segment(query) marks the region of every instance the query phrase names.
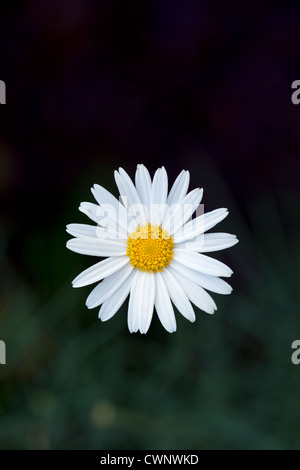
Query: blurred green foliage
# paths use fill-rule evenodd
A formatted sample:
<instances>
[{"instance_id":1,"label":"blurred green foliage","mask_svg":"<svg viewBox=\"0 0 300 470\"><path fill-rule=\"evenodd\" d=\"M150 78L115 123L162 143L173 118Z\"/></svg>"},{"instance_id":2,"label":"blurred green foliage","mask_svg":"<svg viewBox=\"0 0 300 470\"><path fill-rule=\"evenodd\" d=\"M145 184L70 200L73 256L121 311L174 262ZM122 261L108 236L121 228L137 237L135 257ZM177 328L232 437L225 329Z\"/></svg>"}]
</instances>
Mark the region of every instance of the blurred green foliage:
<instances>
[{"instance_id":1,"label":"blurred green foliage","mask_svg":"<svg viewBox=\"0 0 300 470\"><path fill-rule=\"evenodd\" d=\"M284 193L279 197L264 196L258 202L250 199L246 217L241 216L217 172L208 166L206 175L201 167L201 182L205 189L204 198L212 207L227 206L231 214L217 229L238 234L240 244L217 257L229 263L234 269L232 295L224 297L213 294L219 309L213 317L198 311L196 324L191 324L177 314L178 332L169 335L155 318L147 335L131 334L127 330L125 305L107 324L97 320L97 310L87 310L84 304L90 288L71 289L71 279L94 260L67 251L64 244L68 238L63 224L85 220L84 216L76 211L76 205L83 199L90 200L88 189L95 181L90 174L84 175L80 184L58 210L57 220L51 221L51 229L35 231L21 241L24 267L18 270L7 257L6 248L10 228L2 223L0 253L3 274L0 304L0 338L7 344L7 365L0 365L0 449L295 449L299 448L300 408L299 404L300 368L291 363L291 342L300 338L300 304L298 283L300 274L299 223L295 218L299 204L299 195ZM98 182L111 189L107 183L113 176L103 174Z\"/></svg>"}]
</instances>

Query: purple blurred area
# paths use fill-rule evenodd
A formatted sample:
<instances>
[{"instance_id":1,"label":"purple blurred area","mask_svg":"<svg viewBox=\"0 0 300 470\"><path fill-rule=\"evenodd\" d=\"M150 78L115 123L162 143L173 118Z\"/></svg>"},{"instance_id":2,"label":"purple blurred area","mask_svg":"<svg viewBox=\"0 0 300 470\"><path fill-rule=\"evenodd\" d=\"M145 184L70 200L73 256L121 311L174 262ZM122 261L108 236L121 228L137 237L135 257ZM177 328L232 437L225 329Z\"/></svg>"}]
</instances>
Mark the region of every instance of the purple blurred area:
<instances>
[{"instance_id":1,"label":"purple blurred area","mask_svg":"<svg viewBox=\"0 0 300 470\"><path fill-rule=\"evenodd\" d=\"M8 203L8 213L21 199L24 206L46 207L50 217L58 210L51 200L60 201L78 181L83 173L95 168L95 183L103 169L112 169L122 165L132 173L137 163L144 162L152 171L159 165L165 165L172 178L183 168L192 170L192 184L206 186L198 172L203 154L207 156L218 169L241 207L249 197L286 188L299 188L299 168L300 139L299 126L300 108L291 103L291 83L300 77L299 51L300 37L300 7L296 2L180 1L145 1L41 0L2 2L0 40L2 44L0 78L7 83L7 105L1 107L0 154L1 176L1 199ZM28 215L24 210L17 215L25 225Z\"/></svg>"}]
</instances>

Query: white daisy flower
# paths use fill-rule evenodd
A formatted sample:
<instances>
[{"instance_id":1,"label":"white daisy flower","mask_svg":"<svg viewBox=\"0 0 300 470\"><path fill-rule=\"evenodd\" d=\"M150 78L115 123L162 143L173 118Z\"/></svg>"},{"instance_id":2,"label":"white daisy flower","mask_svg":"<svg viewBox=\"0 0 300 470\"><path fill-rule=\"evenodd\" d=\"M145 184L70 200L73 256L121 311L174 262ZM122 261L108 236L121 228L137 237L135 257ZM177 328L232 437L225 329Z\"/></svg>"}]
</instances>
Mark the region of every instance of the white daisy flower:
<instances>
[{"instance_id":1,"label":"white daisy flower","mask_svg":"<svg viewBox=\"0 0 300 470\"><path fill-rule=\"evenodd\" d=\"M98 283L88 296L86 304L89 309L100 306L99 317L103 322L113 317L129 295L128 316L128 327L130 332L140 332L145 334L148 330L152 319L154 308L164 328L169 332L177 331L173 304L183 316L192 322L196 321L192 304L211 315L217 308L215 302L206 290L222 294L229 294L232 290L229 284L219 277L231 277L232 270L223 263L202 253L225 249L235 245L238 241L235 235L224 233L205 233L228 215L228 210L223 208L203 214L201 202L203 190L198 188L188 192L190 174L184 170L179 174L168 194L168 177L164 167L157 170L152 181L148 171L144 165L137 165L134 185L128 174L121 168L115 172L115 179L120 195L120 201L100 185L95 185L91 190L98 204L82 202L79 209L98 225L73 224L67 225L67 232L75 237L67 242L67 247L74 252L104 258L80 274L73 280L73 288ZM191 219L195 211L197 216Z\"/></svg>"}]
</instances>

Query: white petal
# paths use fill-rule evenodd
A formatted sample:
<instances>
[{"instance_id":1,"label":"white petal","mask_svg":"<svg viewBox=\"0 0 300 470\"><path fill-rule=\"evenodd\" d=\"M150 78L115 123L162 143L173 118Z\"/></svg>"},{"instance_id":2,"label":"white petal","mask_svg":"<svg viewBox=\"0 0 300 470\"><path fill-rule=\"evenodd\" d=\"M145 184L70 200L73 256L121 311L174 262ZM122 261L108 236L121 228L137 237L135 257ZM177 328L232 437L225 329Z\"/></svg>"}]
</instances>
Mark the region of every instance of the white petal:
<instances>
[{"instance_id":1,"label":"white petal","mask_svg":"<svg viewBox=\"0 0 300 470\"><path fill-rule=\"evenodd\" d=\"M83 213L87 215L90 219L97 223L101 223L102 215L100 211L100 206L93 203L87 202L82 202L79 207L79 210Z\"/></svg>"},{"instance_id":2,"label":"white petal","mask_svg":"<svg viewBox=\"0 0 300 470\"><path fill-rule=\"evenodd\" d=\"M73 236L78 237L84 237L97 238L97 228L99 231L100 227L88 225L86 224L78 224L74 223L72 224L68 224L66 228L67 233L68 233Z\"/></svg>"},{"instance_id":3,"label":"white petal","mask_svg":"<svg viewBox=\"0 0 300 470\"><path fill-rule=\"evenodd\" d=\"M127 240L128 234L127 230L128 224L122 226L118 224L118 221L116 220L115 213L113 206L109 205L105 206L105 208L96 204L87 202L82 202L79 208L80 211L84 213L102 227L103 227L107 234L107 238L110 238Z\"/></svg>"},{"instance_id":4,"label":"white petal","mask_svg":"<svg viewBox=\"0 0 300 470\"><path fill-rule=\"evenodd\" d=\"M96 200L100 206L104 204L110 204L114 206L116 210L119 210L119 207L120 203L116 197L114 196L108 191L103 187L97 184L96 183L92 189L91 187L91 191ZM123 208L124 210L124 206L122 206Z\"/></svg>"},{"instance_id":5,"label":"white petal","mask_svg":"<svg viewBox=\"0 0 300 470\"><path fill-rule=\"evenodd\" d=\"M149 173L147 169L144 165L138 165L137 168L136 172L135 179L136 188L140 197L142 203L145 207L145 212L147 212L147 217L149 213L149 212L151 193L151 178Z\"/></svg>"},{"instance_id":6,"label":"white petal","mask_svg":"<svg viewBox=\"0 0 300 470\"><path fill-rule=\"evenodd\" d=\"M190 268L203 273L215 276L230 277L233 272L230 268L223 263L215 259L202 254L186 250L176 249L174 251L174 260L183 265Z\"/></svg>"},{"instance_id":7,"label":"white petal","mask_svg":"<svg viewBox=\"0 0 300 470\"><path fill-rule=\"evenodd\" d=\"M175 181L169 193L169 195L167 201L168 205L171 205L179 203L186 196L189 184L190 179L190 175L188 171L183 170L178 176Z\"/></svg>"},{"instance_id":8,"label":"white petal","mask_svg":"<svg viewBox=\"0 0 300 470\"><path fill-rule=\"evenodd\" d=\"M162 276L165 282L171 299L174 304L180 313L191 322L194 322L196 318L193 308L187 296L182 288L170 271L166 268L162 273Z\"/></svg>"},{"instance_id":9,"label":"white petal","mask_svg":"<svg viewBox=\"0 0 300 470\"><path fill-rule=\"evenodd\" d=\"M113 317L113 315L117 312L124 302L129 294L134 277L136 274L135 270L131 272L131 273L122 284L108 300L103 303L99 311L99 317L102 321L106 321Z\"/></svg>"},{"instance_id":10,"label":"white petal","mask_svg":"<svg viewBox=\"0 0 300 470\"><path fill-rule=\"evenodd\" d=\"M112 219L121 227L127 232L128 224L132 222L131 218L128 214L127 210L111 193L101 186L95 184L91 190L95 198L100 206L104 208L108 215L108 217Z\"/></svg>"},{"instance_id":11,"label":"white petal","mask_svg":"<svg viewBox=\"0 0 300 470\"><path fill-rule=\"evenodd\" d=\"M128 262L123 268L118 271L107 277L96 286L91 292L88 297L86 301L86 305L89 309L94 308L99 305L103 303L107 300L117 291L133 270L132 266Z\"/></svg>"},{"instance_id":12,"label":"white petal","mask_svg":"<svg viewBox=\"0 0 300 470\"><path fill-rule=\"evenodd\" d=\"M139 327L139 311L141 307L141 293L137 287L139 284L139 279L140 272L137 270L134 271L135 275L131 287L128 308L128 315L127 320L130 333L134 333L138 331Z\"/></svg>"},{"instance_id":13,"label":"white petal","mask_svg":"<svg viewBox=\"0 0 300 470\"><path fill-rule=\"evenodd\" d=\"M129 258L126 256L121 256L123 257L108 258L99 262L92 266L87 269L81 273L72 281L73 287L80 287L92 284L101 280L117 271L123 267L129 262Z\"/></svg>"},{"instance_id":14,"label":"white petal","mask_svg":"<svg viewBox=\"0 0 300 470\"><path fill-rule=\"evenodd\" d=\"M176 322L173 308L170 300L169 293L162 275L159 272L155 274L156 287L155 298L155 307L159 318L162 324L167 331L171 333L176 331Z\"/></svg>"},{"instance_id":15,"label":"white petal","mask_svg":"<svg viewBox=\"0 0 300 470\"><path fill-rule=\"evenodd\" d=\"M183 226L181 231L174 235L174 242L177 243L182 242L187 240L191 240L196 237L210 229L225 218L228 214L228 210L225 208L221 208L201 215L192 220L188 222Z\"/></svg>"},{"instance_id":16,"label":"white petal","mask_svg":"<svg viewBox=\"0 0 300 470\"><path fill-rule=\"evenodd\" d=\"M155 294L155 283L154 274L138 271L132 284L130 295L128 310L128 328L131 333L140 330L140 332L145 334L148 330L152 319Z\"/></svg>"},{"instance_id":17,"label":"white petal","mask_svg":"<svg viewBox=\"0 0 300 470\"><path fill-rule=\"evenodd\" d=\"M112 256L121 256L126 255L126 243L123 241L114 241L106 239L102 240L98 239L93 239L85 237L86 238L74 238L68 241L66 245L68 249L74 252L86 255L97 256L101 257Z\"/></svg>"},{"instance_id":18,"label":"white petal","mask_svg":"<svg viewBox=\"0 0 300 470\"><path fill-rule=\"evenodd\" d=\"M143 285L141 288L141 292L143 293L142 298L143 306L139 313L139 328L141 333L143 334L147 333L152 319L154 306L155 294L155 275L152 273L140 273L144 275L144 280Z\"/></svg>"},{"instance_id":19,"label":"white petal","mask_svg":"<svg viewBox=\"0 0 300 470\"><path fill-rule=\"evenodd\" d=\"M168 180L167 173L164 167L158 169L155 173L153 180L151 191L151 203L154 204L166 204L167 200L168 184Z\"/></svg>"},{"instance_id":20,"label":"white petal","mask_svg":"<svg viewBox=\"0 0 300 470\"><path fill-rule=\"evenodd\" d=\"M165 221L164 226L170 235L174 234L178 231L182 229L182 227L186 222L192 215L197 208L202 199L203 193L203 189L197 188L190 192L181 202L176 204L169 208L170 212L169 219Z\"/></svg>"},{"instance_id":21,"label":"white petal","mask_svg":"<svg viewBox=\"0 0 300 470\"><path fill-rule=\"evenodd\" d=\"M222 250L233 246L239 242L235 235L230 234L226 233L210 233L201 235L194 241L188 241L176 244L176 248L181 249L186 249L190 251L205 252L210 252Z\"/></svg>"},{"instance_id":22,"label":"white petal","mask_svg":"<svg viewBox=\"0 0 300 470\"><path fill-rule=\"evenodd\" d=\"M166 206L168 187L168 179L166 171L163 166L162 168L158 169L155 174L153 180L151 191L150 224L156 224L161 225L161 222L164 216L164 213Z\"/></svg>"},{"instance_id":23,"label":"white petal","mask_svg":"<svg viewBox=\"0 0 300 470\"><path fill-rule=\"evenodd\" d=\"M169 268L170 272L172 273L182 287L188 297L192 303L194 303L197 307L206 312L212 314L217 308L215 303L211 297L203 288L199 286L182 276L180 274L170 267Z\"/></svg>"},{"instance_id":24,"label":"white petal","mask_svg":"<svg viewBox=\"0 0 300 470\"><path fill-rule=\"evenodd\" d=\"M107 239L114 240L118 240L116 241L123 240L120 233L107 228L100 227L99 225L94 225L94 226L82 224L69 224L66 228L67 233L79 238L88 238L105 240ZM126 239L127 241L127 236Z\"/></svg>"},{"instance_id":25,"label":"white petal","mask_svg":"<svg viewBox=\"0 0 300 470\"><path fill-rule=\"evenodd\" d=\"M139 213L138 222L144 225L146 224L146 218L145 211L138 193L137 190L128 174L121 168L119 168L119 173L115 171L115 179L121 196L124 204L128 209L129 214L133 217L137 217L135 214L137 210Z\"/></svg>"},{"instance_id":26,"label":"white petal","mask_svg":"<svg viewBox=\"0 0 300 470\"><path fill-rule=\"evenodd\" d=\"M172 268L180 274L182 274L184 277L206 289L219 294L227 295L232 292L232 288L227 282L222 279L218 278L218 277L205 274L199 272L182 265L173 260L172 263Z\"/></svg>"}]
</instances>

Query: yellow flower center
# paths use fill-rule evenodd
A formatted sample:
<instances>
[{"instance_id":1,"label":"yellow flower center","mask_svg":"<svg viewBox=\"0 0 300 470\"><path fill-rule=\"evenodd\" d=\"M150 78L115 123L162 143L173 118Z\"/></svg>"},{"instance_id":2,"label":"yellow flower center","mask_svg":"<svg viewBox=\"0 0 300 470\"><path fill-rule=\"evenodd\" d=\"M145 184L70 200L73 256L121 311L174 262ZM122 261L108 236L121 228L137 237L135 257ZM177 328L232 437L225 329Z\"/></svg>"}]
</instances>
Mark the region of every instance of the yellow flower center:
<instances>
[{"instance_id":1,"label":"yellow flower center","mask_svg":"<svg viewBox=\"0 0 300 470\"><path fill-rule=\"evenodd\" d=\"M174 246L173 238L164 230L157 225L153 225L152 227L150 223L143 227L139 226L137 230L131 233L127 241L127 249L126 253L130 260L130 264L134 267L144 272L154 273L163 271L165 267L169 265L173 258L174 254L173 250Z\"/></svg>"}]
</instances>

